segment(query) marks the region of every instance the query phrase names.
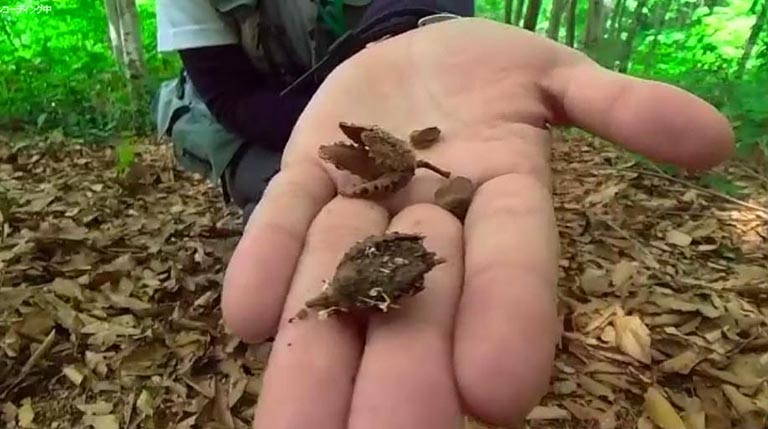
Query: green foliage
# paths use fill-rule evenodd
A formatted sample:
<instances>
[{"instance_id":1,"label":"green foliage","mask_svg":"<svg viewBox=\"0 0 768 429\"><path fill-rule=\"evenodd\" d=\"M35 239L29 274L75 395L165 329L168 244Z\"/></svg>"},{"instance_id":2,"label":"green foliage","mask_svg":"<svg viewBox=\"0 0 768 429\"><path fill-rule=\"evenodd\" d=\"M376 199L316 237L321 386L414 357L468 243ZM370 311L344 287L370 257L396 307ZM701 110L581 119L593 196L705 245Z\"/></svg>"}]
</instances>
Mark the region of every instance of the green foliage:
<instances>
[{"instance_id":1,"label":"green foliage","mask_svg":"<svg viewBox=\"0 0 768 429\"><path fill-rule=\"evenodd\" d=\"M649 0L640 23L634 21L637 0L626 0L624 13L615 36L610 30L615 23L611 7L604 10L608 15L599 46L588 53L597 61L608 67L614 67L620 60L626 48L626 36L630 27L637 26L637 35L632 50L628 73L640 77L663 81L679 86L707 100L729 118L735 130L738 142L737 153L745 158L760 150L768 154L768 29L764 29L752 54L743 76L737 76L739 63L757 14L764 2L752 0L724 0L714 1L682 0ZM477 5L478 14L491 19L503 21L504 0L478 0ZM580 1L577 8L576 31L576 47L581 49L588 12L588 2ZM547 29L552 0L544 0L537 30L542 33ZM563 18L559 40L563 42L566 24ZM661 11L664 4L670 5L665 16ZM616 4L615 0L604 3ZM707 4L717 5L710 9Z\"/></svg>"},{"instance_id":2,"label":"green foliage","mask_svg":"<svg viewBox=\"0 0 768 429\"><path fill-rule=\"evenodd\" d=\"M150 77L142 94L131 94L125 79L118 69L110 47L107 19L102 2L79 0L27 0L10 2L8 12L0 14L0 37L5 39L0 45L0 103L0 127L51 129L60 128L68 135L101 138L120 130L145 131L147 126L148 94L160 80L177 72L179 60L160 57L156 52L156 24L153 0L138 2L144 48ZM45 7L48 11L34 11L38 7ZM27 6L25 11L18 6Z\"/></svg>"},{"instance_id":3,"label":"green foliage","mask_svg":"<svg viewBox=\"0 0 768 429\"><path fill-rule=\"evenodd\" d=\"M699 181L703 186L715 189L727 195L738 198L744 196L747 190L742 186L735 183L725 176L717 173L711 173L703 176Z\"/></svg>"},{"instance_id":4,"label":"green foliage","mask_svg":"<svg viewBox=\"0 0 768 429\"><path fill-rule=\"evenodd\" d=\"M144 49L149 76L139 93L133 93L117 66L111 51L103 2L80 0L12 0L0 6L0 79L0 128L23 128L45 132L58 128L66 135L100 139L126 131L140 133L148 131L149 101L159 82L176 74L181 66L176 55L162 56L157 53L155 3L151 0L137 0L139 11ZM639 22L635 22L638 0L625 0L624 13L618 22L612 8L618 1L606 1L603 37L597 47L588 53L607 67L615 67L624 57L628 32L635 27L637 32L627 69L629 74L674 83L706 99L730 118L738 135L740 155L748 156L756 150L768 150L768 28L763 31L742 74L738 71L745 44L763 0L649 0ZM477 15L500 21L504 18L504 0L477 0ZM590 2L578 1L576 15L576 47L581 50ZM536 30L543 35L549 23L552 0L544 0ZM563 41L567 32L564 15L558 40ZM670 5L666 15L659 13L665 3Z\"/></svg>"},{"instance_id":5,"label":"green foliage","mask_svg":"<svg viewBox=\"0 0 768 429\"><path fill-rule=\"evenodd\" d=\"M135 144L128 139L122 139L115 148L116 150L116 168L118 176L124 176L129 170L135 160L136 148Z\"/></svg>"},{"instance_id":6,"label":"green foliage","mask_svg":"<svg viewBox=\"0 0 768 429\"><path fill-rule=\"evenodd\" d=\"M754 154L755 150L762 150L768 153L768 80L768 60L765 55L768 44L768 31L764 31L743 77L735 75L745 44L755 20L755 15L748 12L754 0L731 0L724 6L709 9L702 7L696 10L691 20L683 26L670 26L658 31L654 42L651 32L646 32L633 53L632 74L667 82L680 86L707 100L729 118L735 130L738 140L737 153L745 157Z\"/></svg>"}]
</instances>

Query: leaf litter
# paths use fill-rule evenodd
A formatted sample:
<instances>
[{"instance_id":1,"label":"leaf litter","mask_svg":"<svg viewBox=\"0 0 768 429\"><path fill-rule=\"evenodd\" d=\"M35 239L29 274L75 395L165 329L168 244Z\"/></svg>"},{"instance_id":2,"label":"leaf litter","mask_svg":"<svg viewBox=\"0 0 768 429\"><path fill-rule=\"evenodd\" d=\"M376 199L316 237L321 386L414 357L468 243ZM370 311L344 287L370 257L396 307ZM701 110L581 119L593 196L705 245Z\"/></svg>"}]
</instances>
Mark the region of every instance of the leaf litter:
<instances>
[{"instance_id":1,"label":"leaf litter","mask_svg":"<svg viewBox=\"0 0 768 429\"><path fill-rule=\"evenodd\" d=\"M768 216L749 205L768 207L768 192L753 175L734 162L718 169L754 190L744 205L696 188L696 177L675 176L672 181L604 142L582 133L558 133L553 151L554 197L562 248L560 264L559 295L564 330L549 391L527 419L527 428L676 429L739 429L768 427ZM470 419L470 428L486 428Z\"/></svg>"},{"instance_id":2,"label":"leaf litter","mask_svg":"<svg viewBox=\"0 0 768 429\"><path fill-rule=\"evenodd\" d=\"M124 177L116 177L114 150L61 145L52 151L31 146L8 153L0 163L0 396L0 423L7 428L249 428L271 344L246 345L224 330L218 304L224 270L241 231L237 213L222 206L217 189L175 167L167 147L144 143L137 148L137 162ZM564 331L549 392L527 418L529 428L736 429L766 427L768 411L768 245L768 218L760 212L663 176L643 173L645 167L602 142L581 134L562 135L573 143L554 145L555 203L562 245L559 292ZM768 207L768 192L756 185L749 204ZM722 168L745 184L755 178L730 165ZM467 427L484 427L470 418Z\"/></svg>"}]
</instances>

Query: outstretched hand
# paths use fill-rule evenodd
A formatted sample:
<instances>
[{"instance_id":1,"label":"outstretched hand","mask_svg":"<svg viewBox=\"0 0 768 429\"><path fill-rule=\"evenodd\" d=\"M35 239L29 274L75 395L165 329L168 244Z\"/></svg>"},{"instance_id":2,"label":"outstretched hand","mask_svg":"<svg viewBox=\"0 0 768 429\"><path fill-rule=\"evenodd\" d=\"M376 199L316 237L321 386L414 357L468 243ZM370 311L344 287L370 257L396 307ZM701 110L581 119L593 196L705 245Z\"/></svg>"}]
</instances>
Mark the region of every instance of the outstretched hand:
<instances>
[{"instance_id":1,"label":"outstretched hand","mask_svg":"<svg viewBox=\"0 0 768 429\"><path fill-rule=\"evenodd\" d=\"M468 413L493 424L507 427L519 424L546 391L560 329L556 308L558 238L550 191L549 156L551 137L546 124L576 126L656 160L692 169L710 168L730 156L734 138L728 121L707 103L674 87L624 76L599 67L582 54L523 30L474 17L430 25L369 46L336 69L320 88L298 122L284 155L281 173L274 178L254 212L227 269L223 295L224 318L234 332L249 341L261 341L277 332L254 421L257 428L369 429L384 428L414 429L460 427L461 416ZM403 301L402 309L373 316L365 326L311 317L298 323L287 323L332 275L342 255L355 241L389 230L425 234L425 246L447 260L427 275L425 292ZM463 225L448 212L432 204L434 192L445 180L431 172L420 170L407 187L383 202L338 197L337 188L347 185L347 176L317 158L318 146L342 139L339 121L379 125L405 138L415 128L438 126L444 131L440 143L418 155L479 185Z\"/></svg>"}]
</instances>

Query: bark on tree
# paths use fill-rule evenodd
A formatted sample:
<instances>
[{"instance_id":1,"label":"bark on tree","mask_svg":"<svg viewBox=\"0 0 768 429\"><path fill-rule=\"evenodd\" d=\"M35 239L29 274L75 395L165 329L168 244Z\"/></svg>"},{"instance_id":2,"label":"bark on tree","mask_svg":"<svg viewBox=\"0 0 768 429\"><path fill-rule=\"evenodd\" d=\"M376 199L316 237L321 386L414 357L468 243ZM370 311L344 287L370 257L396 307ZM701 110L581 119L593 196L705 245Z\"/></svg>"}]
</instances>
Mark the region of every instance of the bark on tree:
<instances>
[{"instance_id":1,"label":"bark on tree","mask_svg":"<svg viewBox=\"0 0 768 429\"><path fill-rule=\"evenodd\" d=\"M725 4L725 0L704 0L704 2L705 6L711 9L715 7L720 6Z\"/></svg>"},{"instance_id":2,"label":"bark on tree","mask_svg":"<svg viewBox=\"0 0 768 429\"><path fill-rule=\"evenodd\" d=\"M661 2L656 4L654 12L654 25L653 34L649 49L649 54L653 55L658 45L658 36L663 29L671 6L671 0L661 0Z\"/></svg>"},{"instance_id":3,"label":"bark on tree","mask_svg":"<svg viewBox=\"0 0 768 429\"><path fill-rule=\"evenodd\" d=\"M146 87L146 69L144 55L142 47L140 27L135 0L104 0L109 26L109 34L113 52L119 68L126 78L130 99L131 109L129 110L134 116L130 121L136 132L144 132L150 128L149 114L143 113L148 105L150 95Z\"/></svg>"},{"instance_id":4,"label":"bark on tree","mask_svg":"<svg viewBox=\"0 0 768 429\"><path fill-rule=\"evenodd\" d=\"M746 68L747 63L748 63L757 41L765 25L766 17L768 14L768 0L765 0L761 9L752 28L744 49L742 56L739 62L736 74L736 78L742 78Z\"/></svg>"},{"instance_id":5,"label":"bark on tree","mask_svg":"<svg viewBox=\"0 0 768 429\"><path fill-rule=\"evenodd\" d=\"M619 72L625 73L628 69L636 35L639 27L641 27L644 21L644 10L649 0L638 0L634 12L634 19L628 30L623 55L619 67Z\"/></svg>"},{"instance_id":6,"label":"bark on tree","mask_svg":"<svg viewBox=\"0 0 768 429\"><path fill-rule=\"evenodd\" d=\"M559 37L561 24L561 20L568 0L553 0L553 1L550 13L549 23L547 31L547 36L555 41L559 41Z\"/></svg>"},{"instance_id":7,"label":"bark on tree","mask_svg":"<svg viewBox=\"0 0 768 429\"><path fill-rule=\"evenodd\" d=\"M702 0L695 2L686 2L688 3L679 2L678 10L677 15L677 26L680 27L685 26L689 21L695 11L700 7Z\"/></svg>"},{"instance_id":8,"label":"bark on tree","mask_svg":"<svg viewBox=\"0 0 768 429\"><path fill-rule=\"evenodd\" d=\"M613 11L611 21L609 32L608 36L612 39L616 40L620 38L622 27L622 22L624 17L624 13L626 9L626 0L618 0Z\"/></svg>"},{"instance_id":9,"label":"bark on tree","mask_svg":"<svg viewBox=\"0 0 768 429\"><path fill-rule=\"evenodd\" d=\"M108 21L108 28L112 51L118 66L121 70L124 70L124 49L123 49L121 25L119 7L117 0L104 0L105 8Z\"/></svg>"},{"instance_id":10,"label":"bark on tree","mask_svg":"<svg viewBox=\"0 0 768 429\"><path fill-rule=\"evenodd\" d=\"M566 44L570 47L574 47L575 38L577 3L578 0L569 0L568 8L566 15Z\"/></svg>"},{"instance_id":11,"label":"bark on tree","mask_svg":"<svg viewBox=\"0 0 768 429\"><path fill-rule=\"evenodd\" d=\"M140 27L135 0L119 0L121 7L123 25L121 26L122 30L123 44L125 55L126 66L129 78L136 79L144 77L146 73L144 54L143 52Z\"/></svg>"},{"instance_id":12,"label":"bark on tree","mask_svg":"<svg viewBox=\"0 0 768 429\"><path fill-rule=\"evenodd\" d=\"M584 46L586 50L591 51L595 50L598 46L601 38L602 22L602 15L603 5L602 0L589 0L588 16L584 42Z\"/></svg>"},{"instance_id":13,"label":"bark on tree","mask_svg":"<svg viewBox=\"0 0 768 429\"><path fill-rule=\"evenodd\" d=\"M504 22L508 24L511 24L512 16L513 0L505 0L505 7Z\"/></svg>"},{"instance_id":14,"label":"bark on tree","mask_svg":"<svg viewBox=\"0 0 768 429\"><path fill-rule=\"evenodd\" d=\"M520 25L523 15L524 8L525 4L525 0L517 0L517 2L515 6L514 18L514 24L518 26Z\"/></svg>"},{"instance_id":15,"label":"bark on tree","mask_svg":"<svg viewBox=\"0 0 768 429\"><path fill-rule=\"evenodd\" d=\"M135 0L105 0L105 5L109 26L109 32L113 53L120 68L130 81L140 80L147 74L141 40L141 34Z\"/></svg>"},{"instance_id":16,"label":"bark on tree","mask_svg":"<svg viewBox=\"0 0 768 429\"><path fill-rule=\"evenodd\" d=\"M530 31L535 31L537 25L540 12L542 4L542 0L529 0L523 25L523 28L527 29Z\"/></svg>"}]
</instances>

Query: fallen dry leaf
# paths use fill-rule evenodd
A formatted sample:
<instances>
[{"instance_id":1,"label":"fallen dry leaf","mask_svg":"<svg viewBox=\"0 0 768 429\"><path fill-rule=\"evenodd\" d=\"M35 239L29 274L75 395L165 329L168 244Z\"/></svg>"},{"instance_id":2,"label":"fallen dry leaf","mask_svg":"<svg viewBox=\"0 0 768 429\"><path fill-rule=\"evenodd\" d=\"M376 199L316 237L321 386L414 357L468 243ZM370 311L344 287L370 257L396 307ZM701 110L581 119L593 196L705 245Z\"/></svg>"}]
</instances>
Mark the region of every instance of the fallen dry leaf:
<instances>
[{"instance_id":1,"label":"fallen dry leaf","mask_svg":"<svg viewBox=\"0 0 768 429\"><path fill-rule=\"evenodd\" d=\"M570 414L567 410L557 407L537 406L527 415L527 420L570 420Z\"/></svg>"},{"instance_id":2,"label":"fallen dry leaf","mask_svg":"<svg viewBox=\"0 0 768 429\"><path fill-rule=\"evenodd\" d=\"M650 364L652 360L651 349L651 338L650 331L638 316L620 316L614 319L614 328L616 332L616 344L619 349L630 356L646 364Z\"/></svg>"},{"instance_id":3,"label":"fallen dry leaf","mask_svg":"<svg viewBox=\"0 0 768 429\"><path fill-rule=\"evenodd\" d=\"M633 278L637 270L636 265L626 260L622 260L622 261L615 265L612 273L611 280L612 284L618 289L624 289Z\"/></svg>"},{"instance_id":4,"label":"fallen dry leaf","mask_svg":"<svg viewBox=\"0 0 768 429\"><path fill-rule=\"evenodd\" d=\"M739 415L745 415L755 411L759 411L759 408L746 396L740 392L739 392L737 388L731 385L723 384L721 388L723 392Z\"/></svg>"},{"instance_id":5,"label":"fallen dry leaf","mask_svg":"<svg viewBox=\"0 0 768 429\"><path fill-rule=\"evenodd\" d=\"M659 370L665 372L676 372L682 374L688 374L691 370L702 359L695 349L687 349L681 353L659 364Z\"/></svg>"},{"instance_id":6,"label":"fallen dry leaf","mask_svg":"<svg viewBox=\"0 0 768 429\"><path fill-rule=\"evenodd\" d=\"M580 279L580 284L585 293L589 295L598 296L602 295L610 290L610 284L611 280L605 271L592 268L587 268L582 275Z\"/></svg>"},{"instance_id":7,"label":"fallen dry leaf","mask_svg":"<svg viewBox=\"0 0 768 429\"><path fill-rule=\"evenodd\" d=\"M690 245L692 241L692 237L687 234L677 230L669 230L666 235L666 241L670 243L678 246L685 247Z\"/></svg>"},{"instance_id":8,"label":"fallen dry leaf","mask_svg":"<svg viewBox=\"0 0 768 429\"><path fill-rule=\"evenodd\" d=\"M35 416L35 412L32 406L31 398L25 398L22 402L22 406L18 410L17 414L18 424L21 428L33 428L37 426L34 423Z\"/></svg>"},{"instance_id":9,"label":"fallen dry leaf","mask_svg":"<svg viewBox=\"0 0 768 429\"><path fill-rule=\"evenodd\" d=\"M87 415L83 416L82 421L84 425L92 427L94 429L120 429L119 421L116 415L112 414L108 414L106 415Z\"/></svg>"},{"instance_id":10,"label":"fallen dry leaf","mask_svg":"<svg viewBox=\"0 0 768 429\"><path fill-rule=\"evenodd\" d=\"M585 375L579 375L579 384L581 387L583 389L596 397L603 397L612 401L614 397L613 391L609 387L602 384Z\"/></svg>"},{"instance_id":11,"label":"fallen dry leaf","mask_svg":"<svg viewBox=\"0 0 768 429\"><path fill-rule=\"evenodd\" d=\"M137 149L142 161L129 181L116 181L114 148L68 145L43 153L36 149L13 152L14 161L0 164L0 327L0 379L1 427L19 429L19 413L33 411L33 424L39 429L87 429L79 405L93 412L91 423L123 428L213 429L250 428L272 342L245 344L225 330L220 307L222 277L242 231L238 212L222 204L220 189L176 168L169 146L141 142ZM688 429L747 429L768 412L768 371L763 357L768 349L766 272L768 223L758 212L688 187L682 174L674 181L651 173L606 142L579 132L556 132L557 139L575 143L553 145L554 204L561 241L558 284L559 312L564 332L557 349L555 372L549 391L532 415L566 419L527 419L529 429L582 428L661 429L643 415L643 399L649 384L664 392ZM751 203L768 207L768 190L731 163L726 172L749 186ZM14 385L23 368L28 373ZM54 333L46 349L39 348Z\"/></svg>"},{"instance_id":12,"label":"fallen dry leaf","mask_svg":"<svg viewBox=\"0 0 768 429\"><path fill-rule=\"evenodd\" d=\"M645 411L653 422L663 429L686 429L685 424L672 406L662 394L659 390L653 387L649 387L645 395Z\"/></svg>"}]
</instances>

